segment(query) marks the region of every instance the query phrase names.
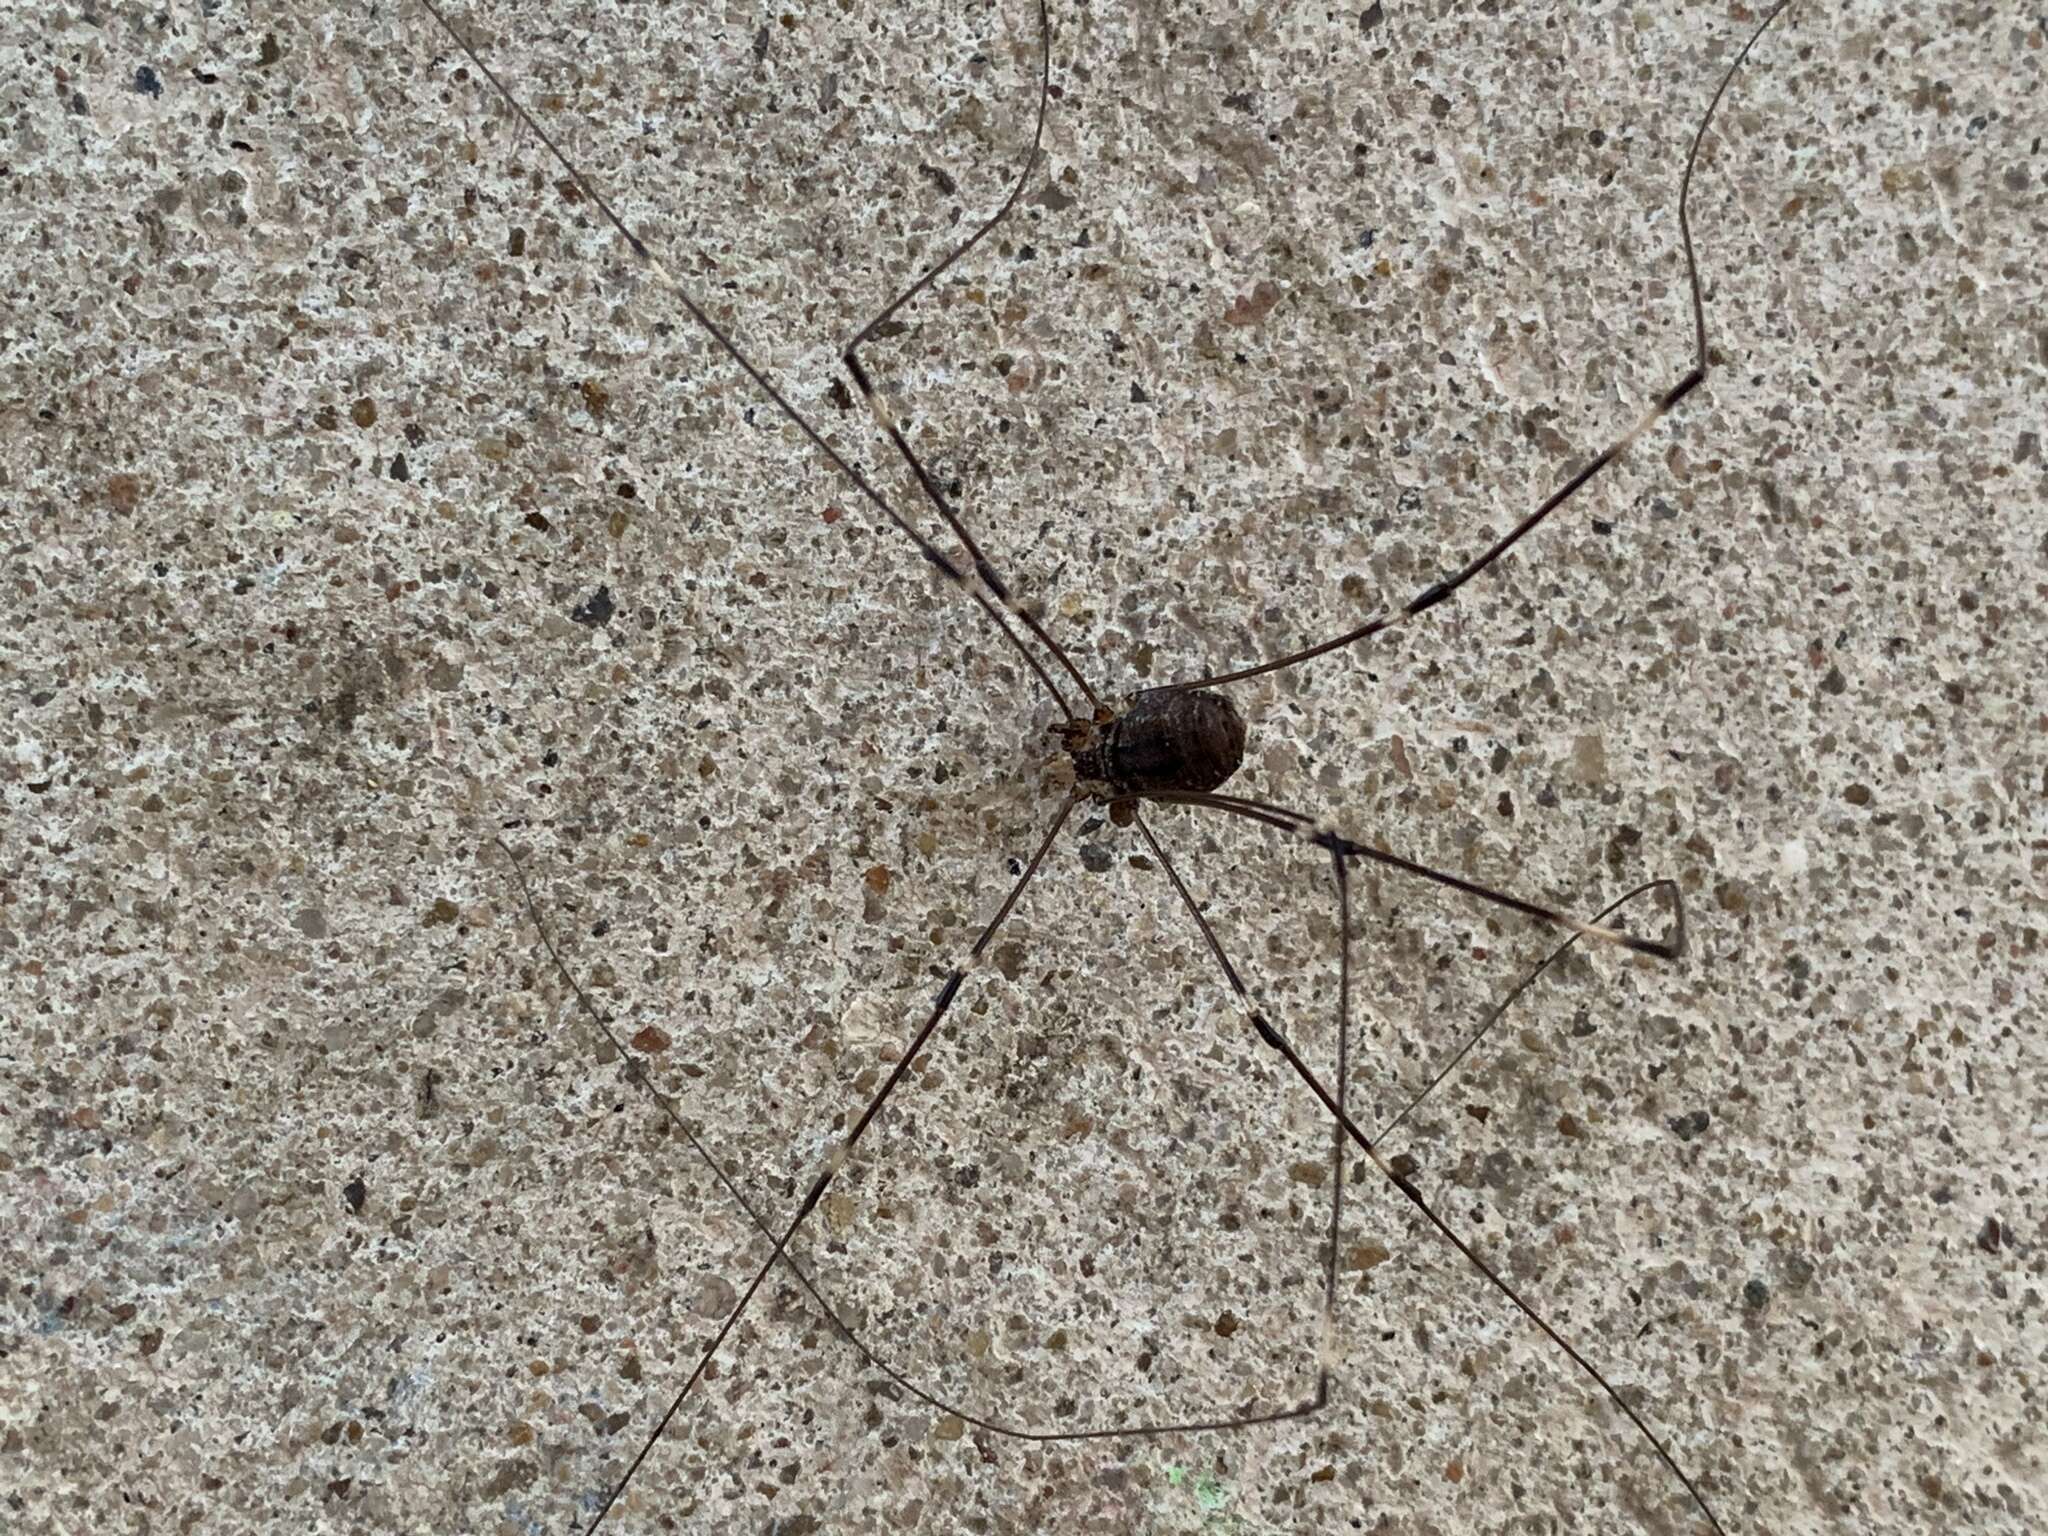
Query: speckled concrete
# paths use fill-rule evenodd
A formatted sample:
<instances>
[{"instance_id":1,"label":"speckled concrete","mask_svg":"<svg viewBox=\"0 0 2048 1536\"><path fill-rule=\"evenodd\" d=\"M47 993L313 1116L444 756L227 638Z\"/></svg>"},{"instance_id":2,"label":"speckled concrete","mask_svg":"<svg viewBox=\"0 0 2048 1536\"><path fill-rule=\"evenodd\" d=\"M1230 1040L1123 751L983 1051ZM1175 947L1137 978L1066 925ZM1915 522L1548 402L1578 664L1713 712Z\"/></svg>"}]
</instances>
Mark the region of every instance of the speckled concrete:
<instances>
[{"instance_id":1,"label":"speckled concrete","mask_svg":"<svg viewBox=\"0 0 2048 1536\"><path fill-rule=\"evenodd\" d=\"M576 971L760 1208L785 1220L1051 816L1049 702L670 304L411 4L247 8L14 8L0 27L0 516L8 597L0 751L0 1530L566 1532L589 1520L767 1244L600 1041L543 955L496 837L516 848ZM1683 882L1694 942L1682 964L1577 958L1549 976L1395 1138L1445 1212L1664 1429L1733 1532L2022 1531L2045 1524L2043 873L2047 841L2043 25L2017 7L1804 3L1735 85L1696 188L1716 373L1615 472L1462 599L1376 645L1238 688L1254 734L1243 787L1331 817L1370 841L1586 912L1653 875ZM1752 13L1736 7L1055 5L1048 154L1013 222L869 355L916 442L1091 677L1112 691L1267 656L1402 599L1505 527L1680 375L1689 347L1673 215L1684 144ZM1268 1067L1142 844L1096 817L1065 837L946 1028L796 1247L875 1352L953 1403L1051 1430L1286 1407L1313 1382L1330 1157L1315 1105ZM605 1528L625 1532L1699 1532L1675 1482L1571 1368L1369 1178L1345 1211L1333 1402L1315 1418L1229 1434L1028 1446L930 1410L860 1359L780 1270ZM1036 28L1028 5L542 6L519 0L466 15L523 96L833 440L915 505L869 419L834 388L836 347L999 196L1030 123ZM1382 1124L1544 948L1530 928L1390 877L1361 881L1353 1099ZM1274 1018L1330 1069L1337 931L1327 871L1256 830L1163 810L1152 817Z\"/></svg>"}]
</instances>

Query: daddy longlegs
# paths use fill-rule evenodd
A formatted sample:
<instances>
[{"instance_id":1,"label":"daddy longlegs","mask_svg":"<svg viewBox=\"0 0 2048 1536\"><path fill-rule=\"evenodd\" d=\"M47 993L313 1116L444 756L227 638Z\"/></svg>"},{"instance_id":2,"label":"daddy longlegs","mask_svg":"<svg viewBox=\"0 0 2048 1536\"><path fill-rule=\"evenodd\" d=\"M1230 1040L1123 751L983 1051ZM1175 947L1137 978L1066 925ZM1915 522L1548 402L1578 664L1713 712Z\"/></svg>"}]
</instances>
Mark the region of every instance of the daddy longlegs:
<instances>
[{"instance_id":1,"label":"daddy longlegs","mask_svg":"<svg viewBox=\"0 0 2048 1536\"><path fill-rule=\"evenodd\" d=\"M1449 601L1613 463L1706 379L1709 362L1703 289L1688 216L1692 179L1714 115L1752 49L1790 2L1768 8L1724 71L1692 135L1679 186L1677 220L1692 321L1692 364L1633 423L1495 542L1397 608L1279 657L1144 689L1120 706L1096 691L1026 592L983 547L891 413L872 353L891 322L1002 225L1031 181L1052 99L1051 18L1039 0L1038 99L1031 142L1007 196L993 214L859 331L842 351L845 372L919 491L965 553L952 556L926 537L761 369L625 221L476 50L437 0L420 0L522 127L545 147L579 195L617 232L645 272L823 457L890 530L908 540L939 581L965 595L1022 661L1063 718L1053 732L1068 787L1034 851L964 957L949 970L921 1022L807 1188L794 1214L779 1220L750 1200L574 979L515 858L511 868L543 944L585 1013L629 1064L629 1072L772 1244L586 1529L597 1530L712 1367L772 1272L784 1265L864 1360L911 1396L992 1434L1044 1441L1238 1430L1314 1414L1330 1402L1334 1384L1325 1358L1301 1401L1256 1410L1148 1423L1049 1430L970 1411L922 1387L861 1341L789 1248L849 1165L878 1114L893 1100L1081 805L1100 805L1118 827L1133 828L1168 881L1256 1038L1319 1105L1331 1124L1328 1232L1323 1255L1323 1328L1335 1329L1347 1151L1354 1151L1481 1279L1622 1412L1709 1530L1726 1531L1711 1501L1640 1410L1581 1348L1546 1320L1423 1191L1412 1163L1383 1153L1379 1142L1435 1089L1543 970L1580 939L1671 961L1683 951L1683 918L1674 881L1650 881L1586 919L1371 847L1284 806L1218 791L1243 760L1248 727L1223 689L1371 639ZM1352 982L1353 886L1359 864L1438 884L1558 930L1569 937L1518 984L1385 1127L1370 1133L1354 1118L1347 1099ZM1334 1078L1327 1083L1258 1003L1141 806L1185 805L1264 825L1306 843L1325 857L1335 885L1338 935L1337 1052ZM1636 937L1610 922L1622 906L1653 893L1671 908L1670 926L1659 940Z\"/></svg>"}]
</instances>

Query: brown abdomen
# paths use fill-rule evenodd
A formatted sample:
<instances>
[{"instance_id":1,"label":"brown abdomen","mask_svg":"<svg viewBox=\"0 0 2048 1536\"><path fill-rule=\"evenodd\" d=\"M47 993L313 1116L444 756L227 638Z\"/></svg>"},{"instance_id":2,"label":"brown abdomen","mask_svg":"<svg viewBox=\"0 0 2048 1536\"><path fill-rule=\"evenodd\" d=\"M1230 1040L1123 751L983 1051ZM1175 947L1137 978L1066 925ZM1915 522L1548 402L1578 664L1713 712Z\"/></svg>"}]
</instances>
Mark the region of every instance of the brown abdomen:
<instances>
[{"instance_id":1,"label":"brown abdomen","mask_svg":"<svg viewBox=\"0 0 2048 1536\"><path fill-rule=\"evenodd\" d=\"M1117 791L1138 794L1157 791L1207 792L1223 784L1241 765L1246 741L1246 724L1228 699L1219 693L1199 690L1145 694L1113 725L1107 749L1101 754L1105 777Z\"/></svg>"}]
</instances>

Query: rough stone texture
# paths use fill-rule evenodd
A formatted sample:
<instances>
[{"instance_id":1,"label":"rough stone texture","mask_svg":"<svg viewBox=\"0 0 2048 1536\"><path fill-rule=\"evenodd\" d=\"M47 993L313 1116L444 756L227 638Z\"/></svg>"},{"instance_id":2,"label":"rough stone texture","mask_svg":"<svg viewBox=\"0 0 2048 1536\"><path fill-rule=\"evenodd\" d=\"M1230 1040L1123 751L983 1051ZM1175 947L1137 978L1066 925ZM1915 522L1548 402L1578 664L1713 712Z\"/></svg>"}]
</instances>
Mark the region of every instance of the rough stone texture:
<instances>
[{"instance_id":1,"label":"rough stone texture","mask_svg":"<svg viewBox=\"0 0 2048 1536\"><path fill-rule=\"evenodd\" d=\"M567 1531L589 1521L769 1245L579 1012L519 900L506 839L576 974L765 1215L784 1222L1035 845L1057 802L1048 702L1025 669L712 348L412 4L245 7L12 8L0 36L5 721L0 723L0 1527L24 1531ZM1660 874L1683 884L1694 942L1678 965L1594 955L1555 967L1392 1137L1446 1217L1643 1406L1734 1532L2036 1530L2043 1525L2045 688L2043 28L2020 7L1805 3L1764 42L1708 138L1694 202L1717 368L1620 466L1458 600L1370 646L1237 688L1253 734L1242 790L1315 811L1367 840L1584 913ZM1165 6L1055 3L1047 152L1013 218L866 354L912 438L1090 677L1112 692L1277 653L1403 599L1497 535L1680 376L1691 345L1674 213L1684 147L1753 14L1744 6ZM1332 1172L1329 1134L1309 1095L1270 1067L1141 840L1092 812L1072 830L794 1250L879 1358L963 1409L1049 1431L1286 1408L1312 1389ZM778 1269L605 1528L612 1531L1699 1531L1703 1524L1619 1413L1351 1158L1327 1410L1235 1433L1034 1445L981 1432L890 1383ZM1030 129L1037 32L1028 5L538 6L520 0L463 18L520 93L763 368L908 512L917 498L870 419L835 386L837 348L1000 198ZM1540 931L1390 875L1359 878L1351 1101L1383 1125L1548 947ZM1169 810L1150 817L1273 1018L1334 1074L1337 923L1328 869L1257 828Z\"/></svg>"}]
</instances>

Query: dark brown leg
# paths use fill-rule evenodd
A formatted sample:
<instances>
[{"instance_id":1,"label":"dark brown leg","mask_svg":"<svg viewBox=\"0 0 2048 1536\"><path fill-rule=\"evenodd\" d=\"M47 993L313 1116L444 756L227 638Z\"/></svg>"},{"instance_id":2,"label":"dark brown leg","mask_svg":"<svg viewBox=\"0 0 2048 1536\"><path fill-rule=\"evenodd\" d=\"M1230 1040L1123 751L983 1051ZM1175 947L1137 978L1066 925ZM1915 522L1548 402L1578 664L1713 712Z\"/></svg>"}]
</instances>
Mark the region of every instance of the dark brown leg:
<instances>
[{"instance_id":1,"label":"dark brown leg","mask_svg":"<svg viewBox=\"0 0 2048 1536\"><path fill-rule=\"evenodd\" d=\"M1685 938L1682 903L1677 906L1675 920L1666 938L1650 940L1593 922L1588 923L1556 909L1426 866L1392 853L1355 842L1325 828L1303 813L1243 797L1209 793L1162 791L1143 796L1149 802L1193 805L1263 823L1294 835L1342 859L1367 861L1430 881L1476 898L1521 913L1545 924L1570 929L1576 936L1612 944L1660 959L1674 959L1684 952ZM1676 899L1677 887L1667 880L1653 883L1653 887L1666 887Z\"/></svg>"},{"instance_id":2,"label":"dark brown leg","mask_svg":"<svg viewBox=\"0 0 2048 1536\"><path fill-rule=\"evenodd\" d=\"M977 246L1010 214L1036 165L1042 141L1050 95L1049 20L1045 0L1038 0L1041 53L1041 72L1034 134L1016 181L1001 206L967 238L895 298L848 343L841 358L876 419L914 475L921 489L965 548L981 585L1042 643L1097 710L1104 705L1058 642L1047 632L1033 611L1016 597L909 444L859 358L858 350L872 339L875 332Z\"/></svg>"},{"instance_id":3,"label":"dark brown leg","mask_svg":"<svg viewBox=\"0 0 2048 1536\"><path fill-rule=\"evenodd\" d=\"M855 1349L866 1364L881 1372L909 1395L939 1411L957 1416L967 1425L1006 1437L1035 1443L1154 1436L1248 1427L1307 1416L1322 1406L1322 1394L1294 1406L1249 1417L1180 1420L1156 1424L1071 1431L1041 1431L981 1415L926 1390L878 1354L851 1331L808 1270L785 1246L780 1259L841 1337ZM611 1025L576 978L544 918L520 860L503 839L493 839L512 868L523 905L552 964L584 1014L619 1054L628 1080L647 1094L758 1230L773 1243L778 1235L768 1216L752 1202L733 1175L702 1140L667 1095L654 1085L640 1057Z\"/></svg>"},{"instance_id":4,"label":"dark brown leg","mask_svg":"<svg viewBox=\"0 0 2048 1536\"><path fill-rule=\"evenodd\" d=\"M859 470L846 460L757 366L644 243L452 23L438 0L419 1L504 102L522 126L541 142L577 188L619 234L647 272L680 304L689 316L882 517L911 540L924 561L976 603L1017 651L1070 720L1075 713L1036 657L1006 621L997 602L962 569L906 521Z\"/></svg>"},{"instance_id":5,"label":"dark brown leg","mask_svg":"<svg viewBox=\"0 0 2048 1536\"><path fill-rule=\"evenodd\" d=\"M740 1295L738 1301L700 1355L698 1362L585 1532L594 1532L634 1477L749 1306L775 1265L786 1257L785 1250L832 1183L866 1131L897 1088L951 1006L966 978L1037 872L1055 837L1065 824L1077 801L1071 798L1064 803L1034 855L972 947L966 963L953 969L945 980L926 1019L804 1197L799 1209L774 1241L771 1251Z\"/></svg>"},{"instance_id":6,"label":"dark brown leg","mask_svg":"<svg viewBox=\"0 0 2048 1536\"><path fill-rule=\"evenodd\" d=\"M1323 1105L1345 1137L1362 1151L1376 1168L1445 1241L1558 1348L1622 1411L1689 1495L1715 1536L1727 1535L1693 1479L1682 1468L1637 1410L1615 1390L1604 1374L1546 1320L1514 1288L1453 1229L1420 1192L1398 1159L1383 1158L1375 1143L1351 1118L1342 1102L1316 1076L1291 1045L1252 1002L1242 980L1170 859L1140 816L1138 823L1185 907L1195 921L1257 1037L1280 1056ZM1338 889L1340 921L1340 1018L1348 1018L1349 951L1351 927L1347 856L1342 850L1328 849Z\"/></svg>"},{"instance_id":7,"label":"dark brown leg","mask_svg":"<svg viewBox=\"0 0 2048 1536\"><path fill-rule=\"evenodd\" d=\"M1585 935L1575 931L1521 979L1397 1114L1378 1130L1378 1139L1383 1140L1402 1124L1452 1073L1521 996ZM1678 927L1683 928L1682 899L1676 881L1658 879L1637 886L1602 909L1591 922L1597 926L1641 895L1661 890L1667 891L1680 913Z\"/></svg>"},{"instance_id":8,"label":"dark brown leg","mask_svg":"<svg viewBox=\"0 0 2048 1536\"><path fill-rule=\"evenodd\" d=\"M1161 686L1178 690L1213 687L1281 670L1380 634L1453 597L1470 580L1501 557L1609 465L1705 379L1709 365L1702 286L1689 223L1689 192L1705 133L1733 79L1764 32L1792 1L1778 0L1763 17L1723 75L1700 122L1685 162L1678 204L1678 220L1694 325L1694 357L1690 369L1643 413L1633 426L1580 468L1507 533L1466 565L1423 589L1402 608L1386 611L1335 637L1247 667Z\"/></svg>"}]
</instances>

